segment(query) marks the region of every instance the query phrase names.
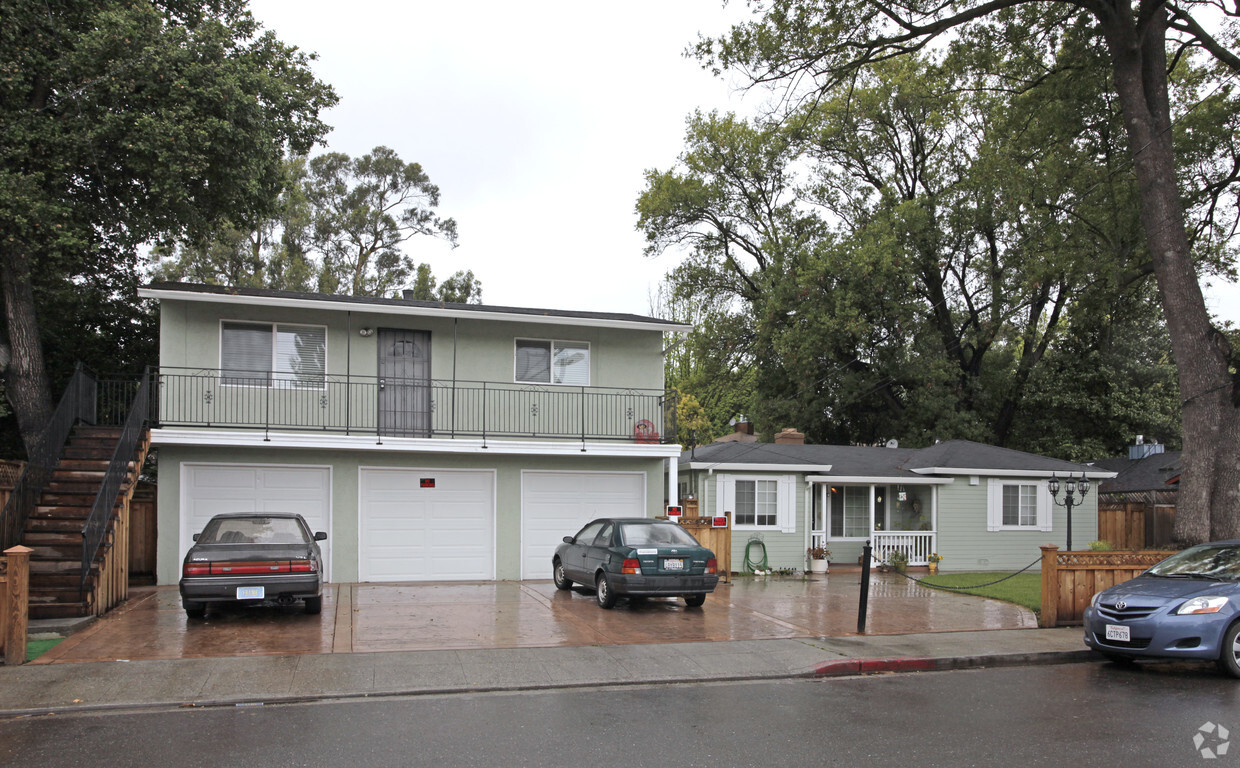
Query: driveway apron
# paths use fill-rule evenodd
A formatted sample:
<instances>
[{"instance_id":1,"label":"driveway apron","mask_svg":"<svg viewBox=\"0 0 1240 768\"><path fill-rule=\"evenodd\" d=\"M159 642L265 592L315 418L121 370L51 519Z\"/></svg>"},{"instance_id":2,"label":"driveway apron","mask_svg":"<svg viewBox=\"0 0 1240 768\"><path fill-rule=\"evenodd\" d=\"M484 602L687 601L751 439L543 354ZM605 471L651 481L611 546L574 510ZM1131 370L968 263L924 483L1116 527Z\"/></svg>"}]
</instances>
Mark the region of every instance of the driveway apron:
<instances>
[{"instance_id":1,"label":"driveway apron","mask_svg":"<svg viewBox=\"0 0 1240 768\"><path fill-rule=\"evenodd\" d=\"M246 605L212 609L205 619L189 619L181 608L176 586L136 588L124 605L65 640L32 664L94 661L403 651L644 644L843 636L856 634L860 589L858 572L842 572L814 578L735 578L731 584L721 584L700 609L689 609L680 599L621 600L614 610L601 610L588 590L559 591L548 581L460 583L370 583L325 585L322 614L306 615L299 606ZM1033 612L1009 603L927 589L894 574L875 574L868 601L867 634L895 634L1037 627Z\"/></svg>"}]
</instances>

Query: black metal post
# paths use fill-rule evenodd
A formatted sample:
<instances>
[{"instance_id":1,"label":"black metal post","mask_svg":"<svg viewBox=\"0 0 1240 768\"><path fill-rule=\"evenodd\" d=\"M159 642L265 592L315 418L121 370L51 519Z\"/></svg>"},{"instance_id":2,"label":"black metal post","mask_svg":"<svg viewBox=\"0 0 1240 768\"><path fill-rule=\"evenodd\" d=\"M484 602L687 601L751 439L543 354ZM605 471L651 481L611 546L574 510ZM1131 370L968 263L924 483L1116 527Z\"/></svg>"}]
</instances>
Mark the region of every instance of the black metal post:
<instances>
[{"instance_id":1,"label":"black metal post","mask_svg":"<svg viewBox=\"0 0 1240 768\"><path fill-rule=\"evenodd\" d=\"M871 540L867 540L863 548L862 574L857 628L858 634L865 634L866 616L868 605L868 599L872 554Z\"/></svg>"}]
</instances>

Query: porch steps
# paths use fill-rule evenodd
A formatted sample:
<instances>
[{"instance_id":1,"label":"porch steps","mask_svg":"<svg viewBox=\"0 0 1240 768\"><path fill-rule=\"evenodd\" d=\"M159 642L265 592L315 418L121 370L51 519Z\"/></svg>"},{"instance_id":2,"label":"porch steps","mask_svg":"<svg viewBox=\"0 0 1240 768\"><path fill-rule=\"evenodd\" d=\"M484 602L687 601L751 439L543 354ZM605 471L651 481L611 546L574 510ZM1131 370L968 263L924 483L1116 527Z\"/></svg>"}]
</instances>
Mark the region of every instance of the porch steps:
<instances>
[{"instance_id":1,"label":"porch steps","mask_svg":"<svg viewBox=\"0 0 1240 768\"><path fill-rule=\"evenodd\" d=\"M27 521L22 542L31 549L29 588L29 618L36 619L87 616L93 612L94 584L98 576L98 564L92 564L83 589L81 565L83 541L82 529L105 477L108 466L121 434L120 428L77 426L72 434L52 477ZM119 502L137 479L139 458L145 456L146 446L144 442L131 462Z\"/></svg>"}]
</instances>

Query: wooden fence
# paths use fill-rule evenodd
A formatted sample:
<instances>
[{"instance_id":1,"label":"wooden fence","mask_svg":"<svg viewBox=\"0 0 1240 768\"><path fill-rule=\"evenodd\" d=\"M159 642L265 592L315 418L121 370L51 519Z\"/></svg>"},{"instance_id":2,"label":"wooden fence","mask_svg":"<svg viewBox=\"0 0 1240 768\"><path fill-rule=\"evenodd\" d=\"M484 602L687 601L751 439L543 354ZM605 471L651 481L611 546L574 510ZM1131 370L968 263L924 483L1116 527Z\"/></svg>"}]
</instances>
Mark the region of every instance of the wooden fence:
<instances>
[{"instance_id":1,"label":"wooden fence","mask_svg":"<svg viewBox=\"0 0 1240 768\"><path fill-rule=\"evenodd\" d=\"M1109 543L1114 550L1129 550L1159 549L1171 546L1175 514L1176 493L1172 491L1153 491L1155 492L1105 494L1099 498L1098 513L1098 538Z\"/></svg>"},{"instance_id":2,"label":"wooden fence","mask_svg":"<svg viewBox=\"0 0 1240 768\"><path fill-rule=\"evenodd\" d=\"M1176 550L1116 551L1105 552L1081 551L1060 552L1057 545L1041 546L1042 554L1041 572L1042 576L1041 614L1038 624L1043 627L1082 625L1084 613L1095 593L1135 577L1151 566L1173 554Z\"/></svg>"},{"instance_id":3,"label":"wooden fence","mask_svg":"<svg viewBox=\"0 0 1240 768\"><path fill-rule=\"evenodd\" d=\"M29 557L32 549L19 545L6 550L0 560L0 653L6 666L16 666L24 664L27 650Z\"/></svg>"},{"instance_id":4,"label":"wooden fence","mask_svg":"<svg viewBox=\"0 0 1240 768\"><path fill-rule=\"evenodd\" d=\"M716 556L719 577L721 582L730 582L731 570L730 564L731 542L731 522L729 517L727 527L716 528L712 526L713 517L686 517L679 522L688 531L704 546L712 550Z\"/></svg>"},{"instance_id":5,"label":"wooden fence","mask_svg":"<svg viewBox=\"0 0 1240 768\"><path fill-rule=\"evenodd\" d=\"M130 504L129 563L129 578L131 584L155 584L157 520L156 488L153 483L139 482L134 491Z\"/></svg>"}]
</instances>

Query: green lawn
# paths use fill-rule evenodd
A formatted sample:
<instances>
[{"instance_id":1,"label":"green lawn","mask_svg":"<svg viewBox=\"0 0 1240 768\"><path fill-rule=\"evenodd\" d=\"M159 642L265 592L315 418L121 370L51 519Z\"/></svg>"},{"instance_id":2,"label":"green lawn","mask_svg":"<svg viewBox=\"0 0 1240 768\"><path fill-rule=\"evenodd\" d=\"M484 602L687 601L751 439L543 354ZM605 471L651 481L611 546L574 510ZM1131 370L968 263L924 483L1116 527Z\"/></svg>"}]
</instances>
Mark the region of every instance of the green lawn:
<instances>
[{"instance_id":1,"label":"green lawn","mask_svg":"<svg viewBox=\"0 0 1240 768\"><path fill-rule=\"evenodd\" d=\"M27 641L27 662L34 660L62 641L63 637L46 639L34 640Z\"/></svg>"},{"instance_id":2,"label":"green lawn","mask_svg":"<svg viewBox=\"0 0 1240 768\"><path fill-rule=\"evenodd\" d=\"M921 584L928 587L942 586L955 587L970 587L965 589L953 589L949 591L966 593L1011 602L1028 608L1040 614L1041 602L1041 574L1037 572L1027 572L1018 574L998 583L987 586L978 586L994 582L1012 574L1000 572L969 572L965 573L941 573L921 579Z\"/></svg>"}]
</instances>

